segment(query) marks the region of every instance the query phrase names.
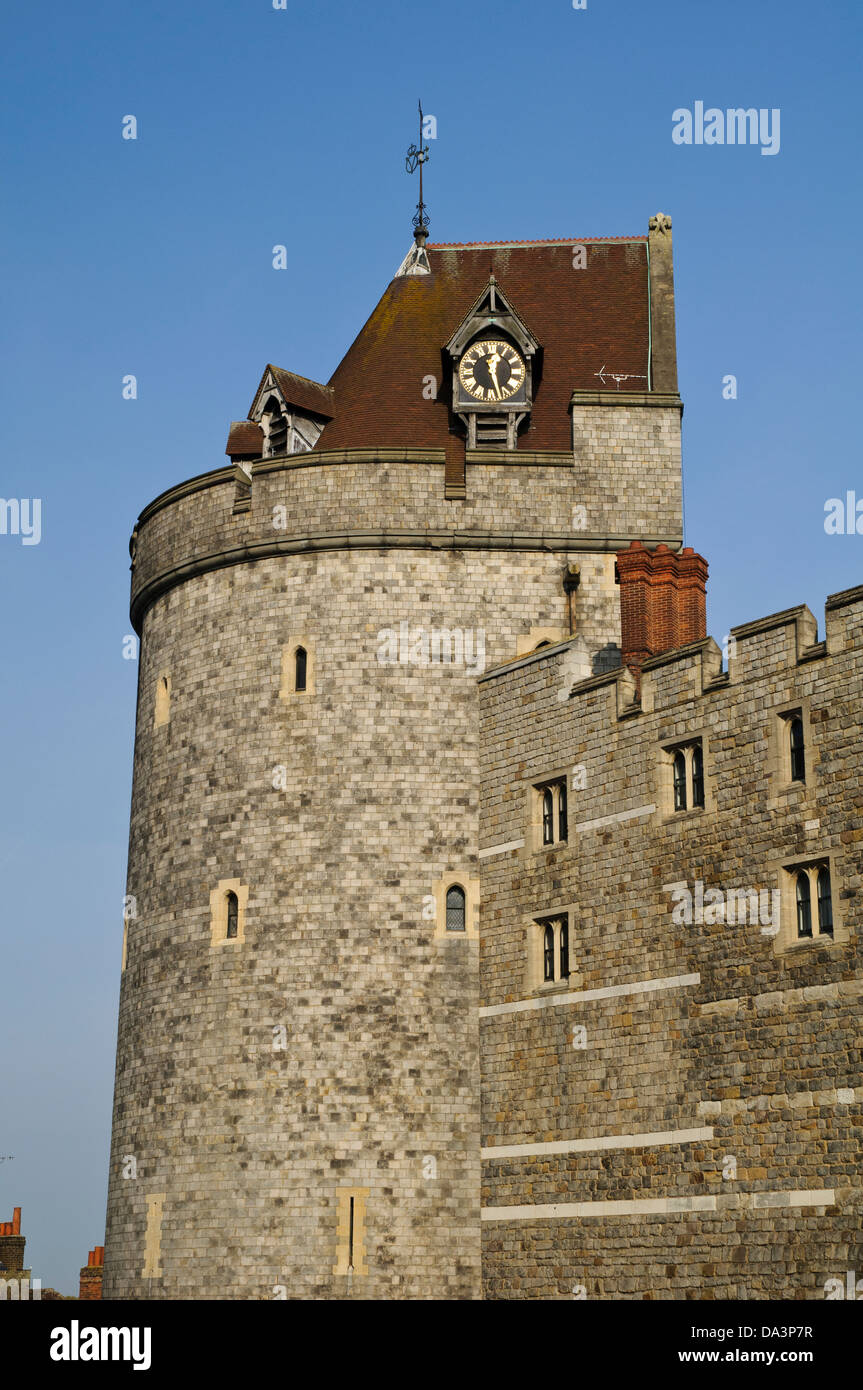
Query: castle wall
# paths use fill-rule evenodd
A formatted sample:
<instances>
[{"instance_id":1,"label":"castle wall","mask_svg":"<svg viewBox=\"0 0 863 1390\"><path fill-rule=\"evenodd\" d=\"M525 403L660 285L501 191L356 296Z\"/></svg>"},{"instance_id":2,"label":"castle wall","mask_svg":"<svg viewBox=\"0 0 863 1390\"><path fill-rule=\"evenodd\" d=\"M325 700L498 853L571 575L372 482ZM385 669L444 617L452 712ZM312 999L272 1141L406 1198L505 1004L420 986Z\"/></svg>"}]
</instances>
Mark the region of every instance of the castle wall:
<instances>
[{"instance_id":1,"label":"castle wall","mask_svg":"<svg viewBox=\"0 0 863 1390\"><path fill-rule=\"evenodd\" d=\"M572 557L582 570L574 607L580 662L602 670L620 641L612 549L597 508L575 536L572 509L585 496L581 473L565 455L501 464L467 462L467 502L444 501L444 464L396 454L267 461L255 469L250 510L235 512L236 485L230 470L175 488L142 513L134 546L133 613L142 636L127 893L133 896L122 984L104 1284L105 1298L480 1297L478 941L439 933L442 884L454 875L469 886L478 876L478 670L514 657L539 629L564 637L571 630L562 573ZM461 665L379 662L380 633L401 630L470 633L470 659ZM653 408L645 431L646 467L679 475L679 437L655 441ZM299 641L310 651L310 688L304 696L284 689L290 654ZM660 537L679 538L681 521L668 491L649 518ZM239 897L240 935L227 942L218 906L229 886ZM347 1274L349 1198L354 1197L355 1268ZM628 537L643 520L641 497L636 514L615 516Z\"/></svg>"},{"instance_id":2,"label":"castle wall","mask_svg":"<svg viewBox=\"0 0 863 1390\"><path fill-rule=\"evenodd\" d=\"M863 1097L859 1016L863 986L859 941L863 856L862 708L863 593L863 588L828 600L825 642L819 643L805 608L735 630L728 678L710 640L645 663L639 707L628 672L573 684L567 647L485 675L480 684L483 765L480 810L482 937L480 990L484 1293L489 1298L824 1298L829 1281L863 1269L859 1159ZM830 863L836 935L797 941L790 864ZM570 782L567 843L534 851L526 824L528 788L563 769ZM535 920L566 910L570 921L570 980L542 986L526 970ZM666 750L695 737L703 741L706 775L705 807L673 812ZM779 930L771 915L711 921L696 905L699 881L705 890L780 890ZM780 714L799 707L807 726L806 784L790 784L781 760ZM682 884L693 894L688 922Z\"/></svg>"}]
</instances>

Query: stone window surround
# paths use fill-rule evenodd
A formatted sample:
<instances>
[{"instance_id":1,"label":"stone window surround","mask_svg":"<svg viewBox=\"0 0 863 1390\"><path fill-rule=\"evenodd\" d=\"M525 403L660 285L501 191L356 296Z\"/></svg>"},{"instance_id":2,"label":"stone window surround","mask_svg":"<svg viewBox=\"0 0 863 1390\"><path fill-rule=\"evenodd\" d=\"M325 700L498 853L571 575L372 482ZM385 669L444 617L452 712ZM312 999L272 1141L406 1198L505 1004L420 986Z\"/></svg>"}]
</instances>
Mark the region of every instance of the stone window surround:
<instances>
[{"instance_id":1,"label":"stone window surround","mask_svg":"<svg viewBox=\"0 0 863 1390\"><path fill-rule=\"evenodd\" d=\"M244 944L245 913L250 888L239 879L219 880L210 894L211 920L211 950L225 946L234 947ZM236 895L238 905L237 936L227 937L228 896L231 891Z\"/></svg>"},{"instance_id":2,"label":"stone window surround","mask_svg":"<svg viewBox=\"0 0 863 1390\"><path fill-rule=\"evenodd\" d=\"M842 911L835 852L827 851L819 853L811 851L805 854L779 860L772 866L780 893L780 928L774 939L774 954L783 954L814 949L818 950L848 944L849 936ZM802 869L809 870L811 897L812 937L799 938L797 933L796 875ZM825 865L830 875L833 928L833 935L820 933L818 926L817 887L817 869Z\"/></svg>"},{"instance_id":3,"label":"stone window surround","mask_svg":"<svg viewBox=\"0 0 863 1390\"><path fill-rule=\"evenodd\" d=\"M337 1191L337 1230L336 1259L333 1269L334 1275L347 1277L368 1275L368 1268L365 1258L366 1201L370 1193L369 1187L339 1187ZM353 1199L353 1251L350 1244L351 1229L351 1199Z\"/></svg>"},{"instance_id":4,"label":"stone window surround","mask_svg":"<svg viewBox=\"0 0 863 1390\"><path fill-rule=\"evenodd\" d=\"M449 871L431 885L435 904L435 922L434 941L478 940L479 928L480 879L466 872ZM465 931L448 931L446 927L446 899L448 890L455 885L459 887L465 892Z\"/></svg>"},{"instance_id":5,"label":"stone window surround","mask_svg":"<svg viewBox=\"0 0 863 1390\"><path fill-rule=\"evenodd\" d=\"M166 1193L157 1193L146 1196L147 1214L145 1236L144 1263L141 1273L143 1279L161 1278L163 1274L161 1263L161 1246L163 1210L166 1199Z\"/></svg>"},{"instance_id":6,"label":"stone window surround","mask_svg":"<svg viewBox=\"0 0 863 1390\"><path fill-rule=\"evenodd\" d=\"M171 676L169 671L161 670L157 677L154 710L154 727L159 727L170 723L171 701Z\"/></svg>"},{"instance_id":7,"label":"stone window surround","mask_svg":"<svg viewBox=\"0 0 863 1390\"><path fill-rule=\"evenodd\" d=\"M715 782L709 735L706 726L689 731L676 737L663 737L657 744L655 796L654 800L657 807L656 820L663 824L684 822L690 818L716 814L714 790ZM686 760L687 809L683 810L674 810L673 762L675 753L683 750ZM692 806L692 770L693 748L700 743L702 749L704 790L704 806Z\"/></svg>"},{"instance_id":8,"label":"stone window surround","mask_svg":"<svg viewBox=\"0 0 863 1390\"><path fill-rule=\"evenodd\" d=\"M812 801L818 781L810 712L810 698L803 697L776 704L769 714L767 763L768 771L768 807L773 808L795 804L800 801ZM804 733L805 780L801 782L791 780L790 721L797 713L802 718Z\"/></svg>"},{"instance_id":9,"label":"stone window surround","mask_svg":"<svg viewBox=\"0 0 863 1390\"><path fill-rule=\"evenodd\" d=\"M313 638L302 635L290 637L282 649L281 670L281 679L279 698L288 701L309 699L315 695L315 655ZM295 689L295 662L296 652L300 647L306 651L306 688L302 692Z\"/></svg>"},{"instance_id":10,"label":"stone window surround","mask_svg":"<svg viewBox=\"0 0 863 1390\"><path fill-rule=\"evenodd\" d=\"M524 918L525 938L525 995L543 995L580 989L583 985L583 976L576 968L576 958L574 934L574 924L577 919L577 904L569 903L532 913ZM564 979L560 978L560 931L555 927L555 980L549 981L544 980L544 929L548 923L556 923L565 919L569 929L569 975Z\"/></svg>"},{"instance_id":11,"label":"stone window surround","mask_svg":"<svg viewBox=\"0 0 863 1390\"><path fill-rule=\"evenodd\" d=\"M570 786L569 782L570 764L545 773L538 778L534 775L526 777L525 842L523 854L528 855L546 853L564 848L571 842ZM566 840L556 838L549 844L543 844L543 791L550 786L556 787L562 783L566 785L568 835ZM555 835L559 829L559 793L555 797Z\"/></svg>"}]
</instances>

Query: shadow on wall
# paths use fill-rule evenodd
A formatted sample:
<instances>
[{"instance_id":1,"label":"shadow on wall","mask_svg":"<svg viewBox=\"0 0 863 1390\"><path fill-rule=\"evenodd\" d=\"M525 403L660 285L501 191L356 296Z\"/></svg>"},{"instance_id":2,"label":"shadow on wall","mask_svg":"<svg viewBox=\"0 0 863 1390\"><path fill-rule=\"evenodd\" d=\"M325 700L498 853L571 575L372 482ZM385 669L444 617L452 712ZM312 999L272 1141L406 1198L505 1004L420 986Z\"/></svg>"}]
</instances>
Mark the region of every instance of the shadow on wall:
<instances>
[{"instance_id":1,"label":"shadow on wall","mask_svg":"<svg viewBox=\"0 0 863 1390\"><path fill-rule=\"evenodd\" d=\"M595 652L592 658L592 674L599 675L617 669L622 665L622 653L619 646L609 643Z\"/></svg>"}]
</instances>

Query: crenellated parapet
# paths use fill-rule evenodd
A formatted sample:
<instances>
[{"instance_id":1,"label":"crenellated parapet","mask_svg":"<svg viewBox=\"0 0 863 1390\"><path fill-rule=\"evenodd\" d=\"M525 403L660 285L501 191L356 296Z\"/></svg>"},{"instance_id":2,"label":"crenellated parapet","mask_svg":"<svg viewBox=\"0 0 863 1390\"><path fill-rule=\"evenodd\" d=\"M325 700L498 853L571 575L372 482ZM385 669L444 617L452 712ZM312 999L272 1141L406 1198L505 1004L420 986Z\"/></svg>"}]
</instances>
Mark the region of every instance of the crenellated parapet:
<instances>
[{"instance_id":1,"label":"crenellated parapet","mask_svg":"<svg viewBox=\"0 0 863 1390\"><path fill-rule=\"evenodd\" d=\"M569 697L575 704L594 697L597 690L606 690L609 702L609 717L616 720L642 714L669 711L703 696L713 696L727 691L730 701L738 698L738 688L748 683L782 675L793 681L799 671L835 656L863 648L863 585L830 596L825 603L824 638L819 640L817 620L805 604L732 628L726 645L727 667L720 646L709 636L647 658L642 665L640 700L633 676L626 666L571 684ZM507 666L488 676L505 675ZM528 659L539 660L542 653Z\"/></svg>"}]
</instances>

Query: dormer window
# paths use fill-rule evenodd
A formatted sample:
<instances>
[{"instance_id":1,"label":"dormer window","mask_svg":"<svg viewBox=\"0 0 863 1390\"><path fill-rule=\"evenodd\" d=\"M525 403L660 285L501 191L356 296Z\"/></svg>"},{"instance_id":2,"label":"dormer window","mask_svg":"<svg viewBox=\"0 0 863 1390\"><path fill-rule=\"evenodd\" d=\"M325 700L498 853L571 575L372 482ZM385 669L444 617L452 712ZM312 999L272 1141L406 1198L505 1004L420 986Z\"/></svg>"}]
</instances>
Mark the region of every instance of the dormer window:
<instances>
[{"instance_id":1,"label":"dormer window","mask_svg":"<svg viewBox=\"0 0 863 1390\"><path fill-rule=\"evenodd\" d=\"M260 429L262 438L260 451L255 457L274 458L308 452L314 449L328 421L334 417L334 394L332 388L268 364L257 390L249 412L248 425Z\"/></svg>"}]
</instances>

